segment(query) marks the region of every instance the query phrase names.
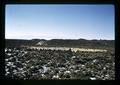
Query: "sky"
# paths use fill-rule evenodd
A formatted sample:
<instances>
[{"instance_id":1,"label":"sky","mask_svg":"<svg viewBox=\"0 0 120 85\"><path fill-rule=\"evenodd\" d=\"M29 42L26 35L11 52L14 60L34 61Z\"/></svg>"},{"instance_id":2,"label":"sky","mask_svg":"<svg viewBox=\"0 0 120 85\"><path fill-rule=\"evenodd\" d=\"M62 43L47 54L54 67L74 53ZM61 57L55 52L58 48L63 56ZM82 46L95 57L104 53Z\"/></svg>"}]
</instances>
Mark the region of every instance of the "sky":
<instances>
[{"instance_id":1,"label":"sky","mask_svg":"<svg viewBox=\"0 0 120 85\"><path fill-rule=\"evenodd\" d=\"M8 39L48 39L46 40L53 39L79 39L81 38L90 40L91 39L99 39L114 40L115 38L115 12L114 5L96 5L68 4L39 4L35 5L31 4L16 4L12 5L6 5L5 10L5 38Z\"/></svg>"}]
</instances>

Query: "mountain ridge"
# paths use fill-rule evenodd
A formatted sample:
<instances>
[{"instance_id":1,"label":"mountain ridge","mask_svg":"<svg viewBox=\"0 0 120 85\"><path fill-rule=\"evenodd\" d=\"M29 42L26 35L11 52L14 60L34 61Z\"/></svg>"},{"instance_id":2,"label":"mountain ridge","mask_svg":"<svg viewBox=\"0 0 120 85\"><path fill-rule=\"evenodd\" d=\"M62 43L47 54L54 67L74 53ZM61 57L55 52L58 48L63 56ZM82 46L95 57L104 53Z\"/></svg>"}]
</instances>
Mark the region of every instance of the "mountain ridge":
<instances>
[{"instance_id":1,"label":"mountain ridge","mask_svg":"<svg viewBox=\"0 0 120 85\"><path fill-rule=\"evenodd\" d=\"M115 40L100 40L92 39L94 40L80 39L53 39L49 40L41 39L33 39L29 40L25 39L27 40L23 39L5 39L6 42L5 43L6 45L4 46L9 47L19 47L24 45L25 46L39 46L54 47L73 47L88 48L105 48L107 47L114 48ZM42 40L42 44L37 44L41 42Z\"/></svg>"}]
</instances>

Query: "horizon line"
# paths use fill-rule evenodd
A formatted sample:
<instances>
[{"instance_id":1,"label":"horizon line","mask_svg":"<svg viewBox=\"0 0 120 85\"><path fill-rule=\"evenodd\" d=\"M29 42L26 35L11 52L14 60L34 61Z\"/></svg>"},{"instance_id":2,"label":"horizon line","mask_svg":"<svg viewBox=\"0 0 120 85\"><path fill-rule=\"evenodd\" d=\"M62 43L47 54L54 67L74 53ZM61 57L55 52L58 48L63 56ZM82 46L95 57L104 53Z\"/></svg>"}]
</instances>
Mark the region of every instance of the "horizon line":
<instances>
[{"instance_id":1,"label":"horizon line","mask_svg":"<svg viewBox=\"0 0 120 85\"><path fill-rule=\"evenodd\" d=\"M46 39L41 38L43 39L37 38L26 39L18 38L4 38L7 39L20 40L52 40L56 39L57 40L81 40L79 39L88 40L116 40L114 39L86 39L84 38L74 39L68 38L70 39L66 38L67 39L63 38L65 39L61 38L62 39L58 38Z\"/></svg>"}]
</instances>

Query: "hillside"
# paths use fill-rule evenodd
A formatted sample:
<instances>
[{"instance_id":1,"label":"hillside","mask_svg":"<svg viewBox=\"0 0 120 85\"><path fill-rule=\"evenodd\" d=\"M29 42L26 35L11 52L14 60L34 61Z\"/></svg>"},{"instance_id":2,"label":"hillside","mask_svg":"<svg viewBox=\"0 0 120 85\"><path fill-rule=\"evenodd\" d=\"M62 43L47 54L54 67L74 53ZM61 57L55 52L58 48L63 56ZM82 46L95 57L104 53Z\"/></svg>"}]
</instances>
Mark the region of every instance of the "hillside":
<instances>
[{"instance_id":1,"label":"hillside","mask_svg":"<svg viewBox=\"0 0 120 85\"><path fill-rule=\"evenodd\" d=\"M27 46L38 46L53 47L72 47L87 48L114 48L114 42L115 44L114 40L93 40L79 39L78 40L72 39L54 39L50 40L40 39L24 40L20 39L6 39L6 44L5 42L7 48L8 47L12 47Z\"/></svg>"}]
</instances>

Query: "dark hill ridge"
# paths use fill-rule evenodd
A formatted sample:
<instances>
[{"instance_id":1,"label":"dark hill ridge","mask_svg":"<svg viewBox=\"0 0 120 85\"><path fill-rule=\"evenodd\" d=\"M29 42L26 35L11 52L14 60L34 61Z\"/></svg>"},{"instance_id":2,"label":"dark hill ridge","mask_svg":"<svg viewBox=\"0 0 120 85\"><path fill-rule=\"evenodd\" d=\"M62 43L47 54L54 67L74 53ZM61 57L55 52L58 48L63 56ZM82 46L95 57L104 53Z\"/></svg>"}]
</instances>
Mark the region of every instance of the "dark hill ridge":
<instances>
[{"instance_id":1,"label":"dark hill ridge","mask_svg":"<svg viewBox=\"0 0 120 85\"><path fill-rule=\"evenodd\" d=\"M56 47L75 47L90 48L103 48L110 47L114 48L114 42L115 44L114 40L93 40L79 39L50 39L52 40L38 39L27 40L17 39L6 39L6 47L18 47L23 45L26 46L39 46L39 45L36 44L42 41L43 42L45 42L41 45L40 46L41 46Z\"/></svg>"}]
</instances>

